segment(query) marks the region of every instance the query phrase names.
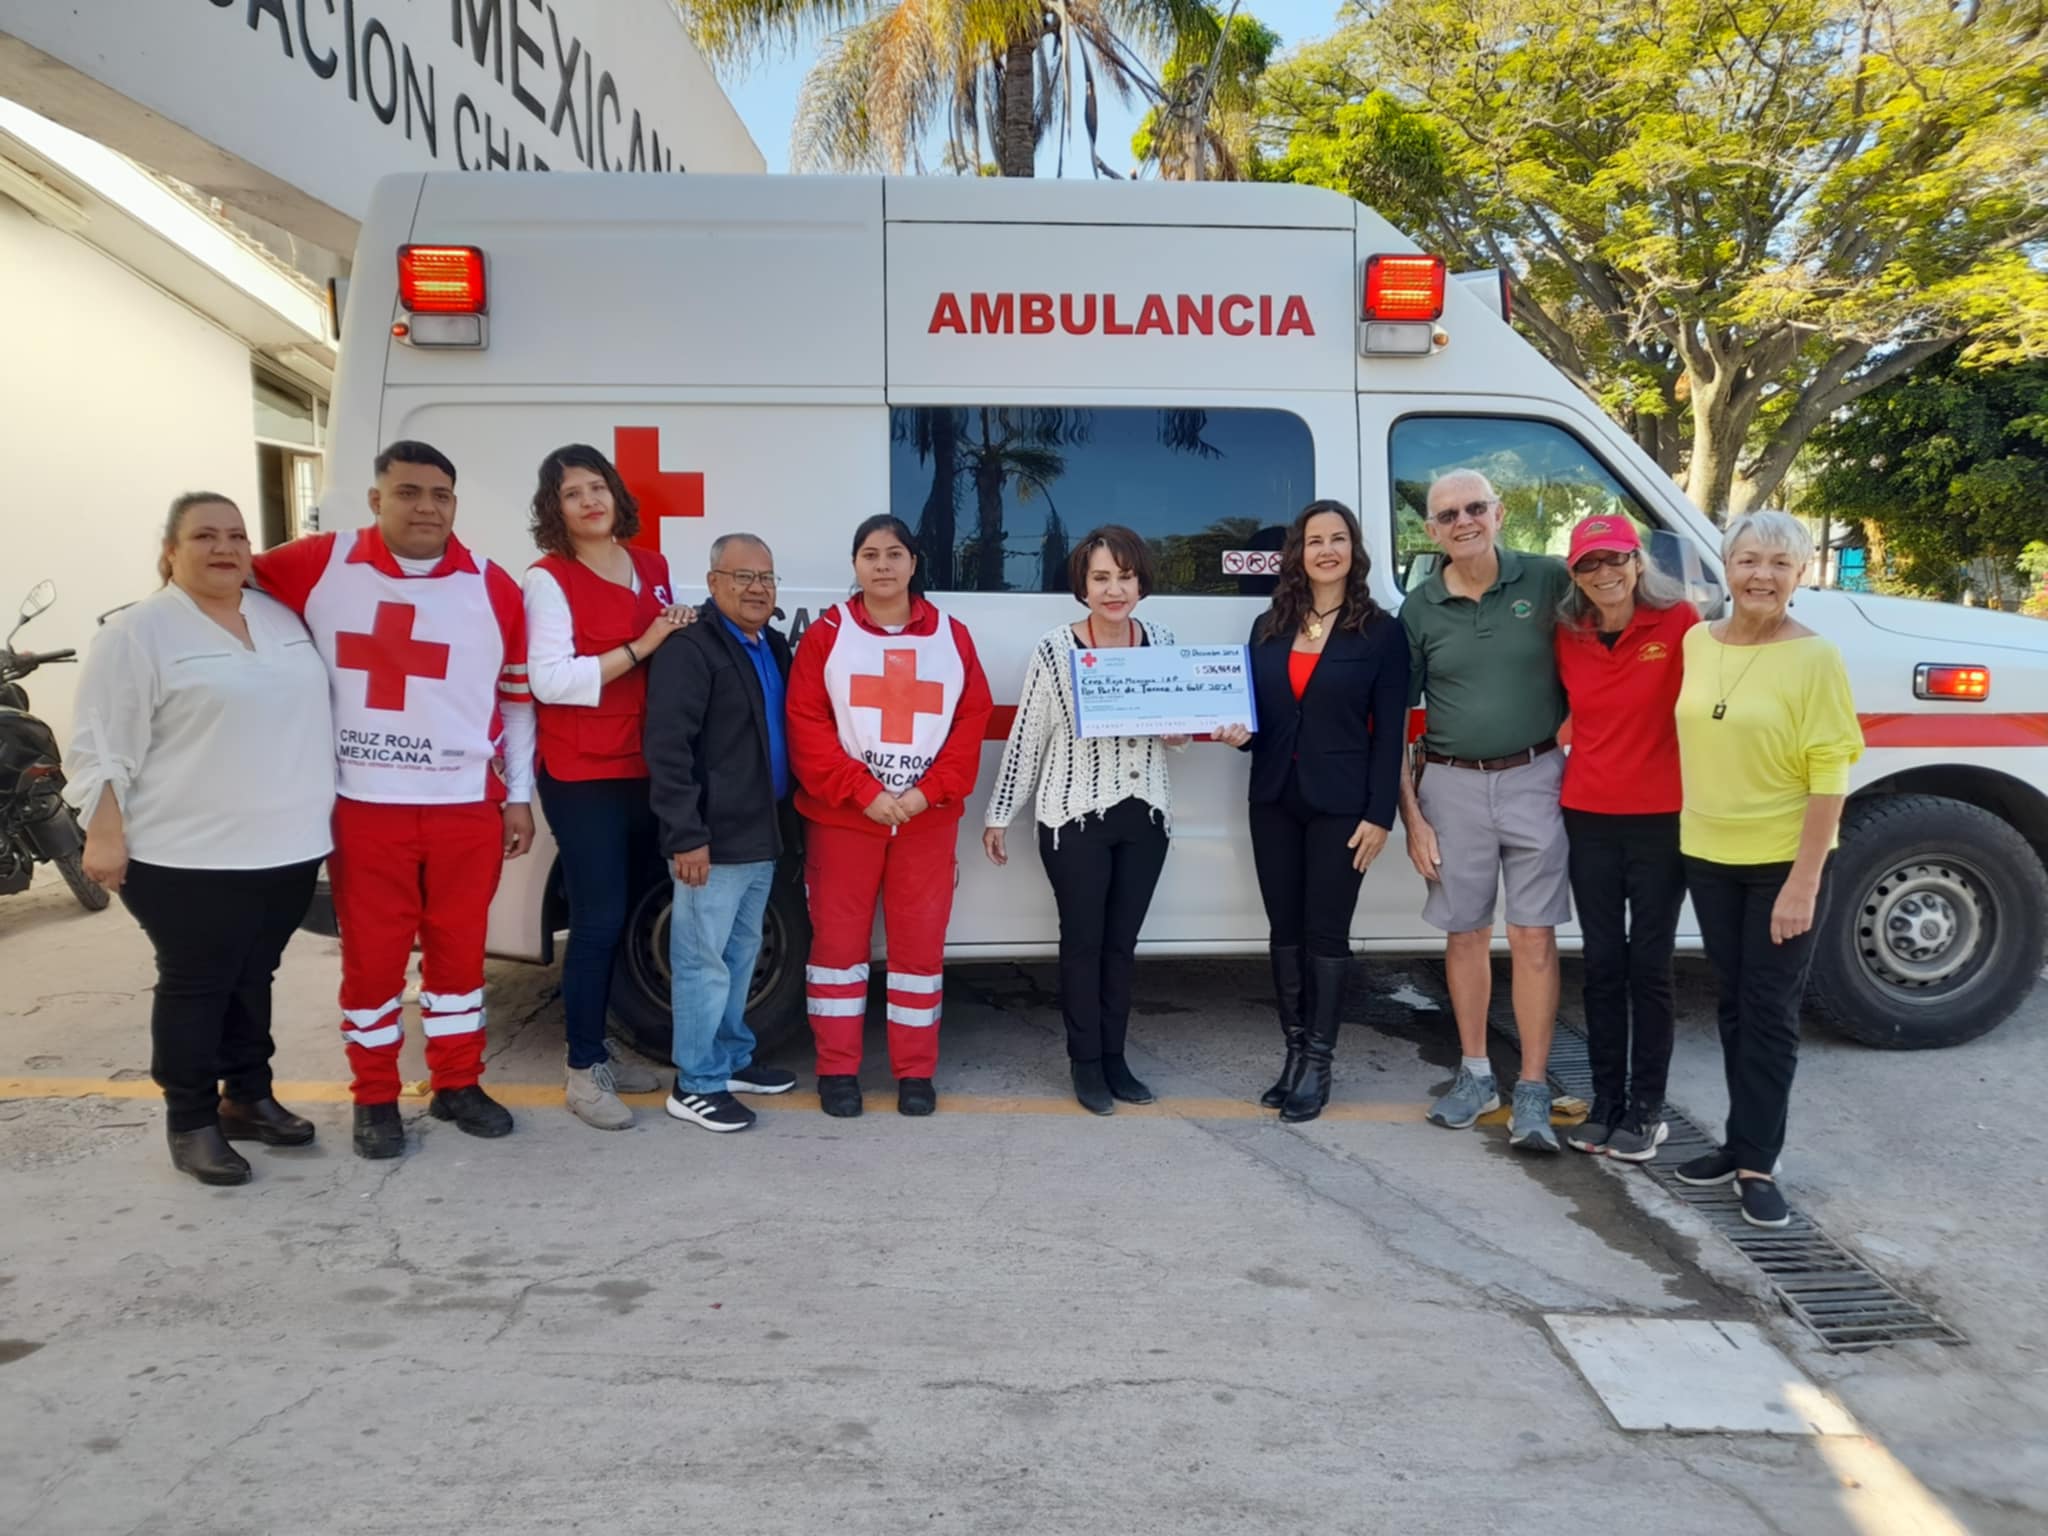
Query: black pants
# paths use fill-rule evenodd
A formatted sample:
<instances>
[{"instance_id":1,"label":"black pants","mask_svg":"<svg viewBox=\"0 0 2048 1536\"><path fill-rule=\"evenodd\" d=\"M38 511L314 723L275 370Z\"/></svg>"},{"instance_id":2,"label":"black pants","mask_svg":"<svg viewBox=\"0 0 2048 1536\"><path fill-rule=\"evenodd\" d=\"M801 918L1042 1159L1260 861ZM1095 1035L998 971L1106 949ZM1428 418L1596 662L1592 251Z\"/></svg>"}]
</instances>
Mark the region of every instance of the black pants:
<instances>
[{"instance_id":1,"label":"black pants","mask_svg":"<svg viewBox=\"0 0 2048 1536\"><path fill-rule=\"evenodd\" d=\"M1274 946L1305 947L1310 956L1337 958L1350 955L1349 932L1363 876L1353 865L1353 852L1347 845L1361 818L1325 815L1302 800L1296 775L1291 772L1278 800L1252 803L1249 808L1249 824L1256 875Z\"/></svg>"},{"instance_id":2,"label":"black pants","mask_svg":"<svg viewBox=\"0 0 2048 1536\"><path fill-rule=\"evenodd\" d=\"M542 770L537 773L537 787L550 830L558 844L571 925L562 970L567 1065L582 1070L609 1060L606 1039L608 1006L614 962L633 899L661 877L658 838L646 778L561 781Z\"/></svg>"},{"instance_id":3,"label":"black pants","mask_svg":"<svg viewBox=\"0 0 2048 1536\"><path fill-rule=\"evenodd\" d=\"M1718 1016L1729 1102L1724 1147L1741 1167L1767 1173L1773 1168L1785 1141L1789 1097L1798 1055L1800 1006L1816 940L1826 913L1828 887L1824 880L1811 929L1782 945L1770 941L1770 914L1791 864L1729 865L1686 857L1686 877L1708 958L1716 970L1719 987Z\"/></svg>"},{"instance_id":4,"label":"black pants","mask_svg":"<svg viewBox=\"0 0 2048 1536\"><path fill-rule=\"evenodd\" d=\"M242 1103L272 1095L271 983L284 948L311 902L319 860L261 870L186 870L131 861L119 895L154 945L158 978L152 1008L152 1076L164 1094L170 1131L191 1131L215 1123L221 1095Z\"/></svg>"},{"instance_id":5,"label":"black pants","mask_svg":"<svg viewBox=\"0 0 2048 1536\"><path fill-rule=\"evenodd\" d=\"M1085 1062L1124 1054L1130 1007L1135 945L1168 852L1169 836L1151 806L1134 796L1120 802L1103 815L1070 822L1056 830L1039 825L1039 851L1059 909L1059 988L1070 1059Z\"/></svg>"},{"instance_id":6,"label":"black pants","mask_svg":"<svg viewBox=\"0 0 2048 1536\"><path fill-rule=\"evenodd\" d=\"M1625 1109L1633 1103L1653 1113L1661 1106L1666 1091L1674 1034L1672 959L1677 921L1685 896L1685 869L1679 848L1679 813L1626 815L1594 813L1566 808L1563 814L1570 841L1569 874L1583 936L1583 1002L1596 1103Z\"/></svg>"}]
</instances>

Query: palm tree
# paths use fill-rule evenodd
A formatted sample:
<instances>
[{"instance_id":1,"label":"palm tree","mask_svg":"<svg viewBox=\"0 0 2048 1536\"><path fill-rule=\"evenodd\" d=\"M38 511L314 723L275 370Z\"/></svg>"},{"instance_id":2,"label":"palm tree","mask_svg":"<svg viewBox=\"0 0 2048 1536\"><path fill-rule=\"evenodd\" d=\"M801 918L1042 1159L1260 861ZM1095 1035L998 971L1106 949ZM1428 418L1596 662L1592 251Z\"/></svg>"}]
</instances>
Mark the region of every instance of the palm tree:
<instances>
[{"instance_id":1,"label":"palm tree","mask_svg":"<svg viewBox=\"0 0 2048 1536\"><path fill-rule=\"evenodd\" d=\"M1140 163L1156 162L1162 178L1176 180L1237 180L1250 179L1259 82L1281 42L1279 35L1234 6L1206 43L1191 36L1182 39L1160 74L1167 97L1153 107L1133 137L1132 149Z\"/></svg>"},{"instance_id":2,"label":"palm tree","mask_svg":"<svg viewBox=\"0 0 2048 1536\"><path fill-rule=\"evenodd\" d=\"M1127 102L1135 92L1157 103L1168 95L1135 48L1170 57L1185 49L1212 49L1220 30L1217 16L1204 0L678 0L700 46L717 62L744 62L823 29L831 29L803 88L792 143L792 163L798 170L924 170L920 148L934 130L944 128L946 167L958 173L1032 177L1037 149L1050 132L1059 135L1060 170L1078 106L1094 173L1114 175L1095 152L1098 75Z\"/></svg>"}]
</instances>

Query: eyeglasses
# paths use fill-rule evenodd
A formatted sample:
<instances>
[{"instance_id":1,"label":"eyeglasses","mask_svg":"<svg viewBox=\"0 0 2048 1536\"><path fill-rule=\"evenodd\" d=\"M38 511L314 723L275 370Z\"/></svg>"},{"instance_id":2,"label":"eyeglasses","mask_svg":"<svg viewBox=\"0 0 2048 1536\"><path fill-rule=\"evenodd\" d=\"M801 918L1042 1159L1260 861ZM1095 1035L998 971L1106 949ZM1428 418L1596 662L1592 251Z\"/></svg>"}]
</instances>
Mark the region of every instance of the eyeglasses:
<instances>
[{"instance_id":1,"label":"eyeglasses","mask_svg":"<svg viewBox=\"0 0 2048 1536\"><path fill-rule=\"evenodd\" d=\"M1599 569L1620 567L1633 563L1635 552L1610 550L1591 553L1575 562L1571 568L1576 574L1588 575Z\"/></svg>"},{"instance_id":2,"label":"eyeglasses","mask_svg":"<svg viewBox=\"0 0 2048 1536\"><path fill-rule=\"evenodd\" d=\"M711 574L725 577L742 589L756 587L772 590L777 586L778 577L773 571L736 570L732 571L714 570Z\"/></svg>"},{"instance_id":3,"label":"eyeglasses","mask_svg":"<svg viewBox=\"0 0 2048 1536\"><path fill-rule=\"evenodd\" d=\"M1469 518L1475 521L1482 520L1497 503L1494 499L1472 501L1460 507L1445 508L1430 514L1430 520L1440 527L1447 528L1453 527L1463 518Z\"/></svg>"}]
</instances>

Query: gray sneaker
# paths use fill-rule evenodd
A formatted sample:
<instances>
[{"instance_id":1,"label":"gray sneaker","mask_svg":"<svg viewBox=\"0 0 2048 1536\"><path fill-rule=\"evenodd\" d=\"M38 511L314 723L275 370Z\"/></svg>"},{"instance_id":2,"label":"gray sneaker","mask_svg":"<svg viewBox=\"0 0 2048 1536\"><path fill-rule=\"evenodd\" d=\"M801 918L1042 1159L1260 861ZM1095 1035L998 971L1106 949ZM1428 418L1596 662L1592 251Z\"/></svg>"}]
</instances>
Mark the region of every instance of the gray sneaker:
<instances>
[{"instance_id":1,"label":"gray sneaker","mask_svg":"<svg viewBox=\"0 0 2048 1536\"><path fill-rule=\"evenodd\" d=\"M1610 1101L1597 1101L1584 1122L1567 1130L1565 1140L1567 1144L1582 1152L1596 1154L1603 1152L1611 1136L1626 1118L1625 1110Z\"/></svg>"},{"instance_id":2,"label":"gray sneaker","mask_svg":"<svg viewBox=\"0 0 2048 1536\"><path fill-rule=\"evenodd\" d=\"M630 1058L616 1054L611 1056L606 1064L613 1082L614 1091L620 1094L661 1092L664 1086L662 1080L654 1070Z\"/></svg>"},{"instance_id":3,"label":"gray sneaker","mask_svg":"<svg viewBox=\"0 0 2048 1536\"><path fill-rule=\"evenodd\" d=\"M1430 1122L1451 1129L1469 1128L1482 1115L1500 1107L1495 1077L1489 1075L1482 1078L1461 1065L1450 1089L1429 1110L1427 1118Z\"/></svg>"},{"instance_id":4,"label":"gray sneaker","mask_svg":"<svg viewBox=\"0 0 2048 1536\"><path fill-rule=\"evenodd\" d=\"M1552 1094L1547 1083L1521 1081L1516 1084L1513 1095L1509 1140L1511 1146L1522 1150L1555 1154L1560 1151L1560 1144L1551 1124Z\"/></svg>"},{"instance_id":5,"label":"gray sneaker","mask_svg":"<svg viewBox=\"0 0 2048 1536\"><path fill-rule=\"evenodd\" d=\"M1648 1112L1638 1110L1632 1112L1612 1130L1605 1148L1609 1156L1632 1162L1646 1162L1654 1159L1658 1148L1668 1137L1668 1125L1652 1111Z\"/></svg>"}]
</instances>

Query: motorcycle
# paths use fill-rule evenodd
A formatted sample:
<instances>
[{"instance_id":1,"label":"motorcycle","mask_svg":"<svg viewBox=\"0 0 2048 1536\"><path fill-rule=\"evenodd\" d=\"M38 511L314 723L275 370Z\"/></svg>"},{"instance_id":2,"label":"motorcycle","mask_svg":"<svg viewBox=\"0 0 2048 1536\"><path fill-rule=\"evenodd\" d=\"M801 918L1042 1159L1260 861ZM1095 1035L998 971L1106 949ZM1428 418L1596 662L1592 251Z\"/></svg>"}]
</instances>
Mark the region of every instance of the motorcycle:
<instances>
[{"instance_id":1,"label":"motorcycle","mask_svg":"<svg viewBox=\"0 0 2048 1536\"><path fill-rule=\"evenodd\" d=\"M13 641L23 627L51 606L55 598L55 585L47 579L33 587L20 606L18 621L0 646L0 895L17 893L30 885L37 862L54 862L78 902L92 912L107 908L110 893L85 873L82 861L85 838L75 812L60 796L65 783L58 744L48 725L29 711L29 698L20 681L44 664L76 661L76 651L69 649L43 653L15 651Z\"/></svg>"}]
</instances>

